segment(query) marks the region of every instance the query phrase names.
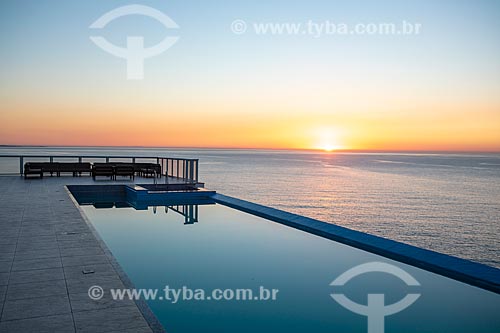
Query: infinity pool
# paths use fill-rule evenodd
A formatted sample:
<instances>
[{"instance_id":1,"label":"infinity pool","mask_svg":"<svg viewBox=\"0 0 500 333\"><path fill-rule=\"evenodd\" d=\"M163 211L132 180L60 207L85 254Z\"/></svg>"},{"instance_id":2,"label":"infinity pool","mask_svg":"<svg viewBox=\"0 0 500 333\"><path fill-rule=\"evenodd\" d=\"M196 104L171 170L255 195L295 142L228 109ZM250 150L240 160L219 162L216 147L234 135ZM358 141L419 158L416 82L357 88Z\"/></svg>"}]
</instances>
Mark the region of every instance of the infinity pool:
<instances>
[{"instance_id":1,"label":"infinity pool","mask_svg":"<svg viewBox=\"0 0 500 333\"><path fill-rule=\"evenodd\" d=\"M82 209L136 288L150 288L162 290L168 285L170 289L202 289L208 294L215 289L250 289L256 293L263 287L269 290L277 289L276 300L179 300L175 303L164 298L146 301L168 332L368 332L367 316L354 313L336 302L329 294L343 294L357 304L367 304L368 294L384 294L386 305L397 302L409 294L420 294L419 299L401 311L385 317L385 332L500 332L500 295L376 255L218 204L192 201L185 204L164 202L160 205L137 210L125 203L82 205ZM398 267L411 275L420 285L409 286L399 278L388 273L374 272L358 275L341 286L330 286L331 282L353 267L369 262L383 262Z\"/></svg>"}]
</instances>

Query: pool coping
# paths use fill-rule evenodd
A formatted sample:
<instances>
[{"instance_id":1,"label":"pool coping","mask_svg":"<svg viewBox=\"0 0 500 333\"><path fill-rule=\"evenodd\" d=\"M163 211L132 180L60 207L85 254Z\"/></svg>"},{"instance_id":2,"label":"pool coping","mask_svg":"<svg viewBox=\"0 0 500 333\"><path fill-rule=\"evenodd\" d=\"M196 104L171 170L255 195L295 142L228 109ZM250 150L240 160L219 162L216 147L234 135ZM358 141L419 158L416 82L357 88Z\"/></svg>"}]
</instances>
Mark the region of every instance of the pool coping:
<instances>
[{"instance_id":1,"label":"pool coping","mask_svg":"<svg viewBox=\"0 0 500 333\"><path fill-rule=\"evenodd\" d=\"M115 270L126 289L135 289L135 286L118 262L108 247L82 209L69 189L67 184L63 186L70 199L77 208L86 224L101 247L104 253ZM134 300L134 302L149 326L154 333L166 333L165 329L149 306L146 301L140 299L138 300Z\"/></svg>"},{"instance_id":2,"label":"pool coping","mask_svg":"<svg viewBox=\"0 0 500 333\"><path fill-rule=\"evenodd\" d=\"M432 272L464 283L500 294L500 269L482 264L403 243L325 222L277 209L221 194L217 193L210 196L215 202L242 211L279 223L347 245Z\"/></svg>"}]
</instances>

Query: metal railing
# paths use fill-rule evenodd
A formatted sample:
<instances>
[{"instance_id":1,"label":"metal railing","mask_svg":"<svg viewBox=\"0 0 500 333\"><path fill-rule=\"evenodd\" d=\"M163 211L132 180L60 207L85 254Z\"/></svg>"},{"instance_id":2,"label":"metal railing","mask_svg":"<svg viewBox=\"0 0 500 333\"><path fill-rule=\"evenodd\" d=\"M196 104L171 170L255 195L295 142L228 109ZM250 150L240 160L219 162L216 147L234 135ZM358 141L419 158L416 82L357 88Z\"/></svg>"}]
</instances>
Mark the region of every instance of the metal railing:
<instances>
[{"instance_id":1,"label":"metal railing","mask_svg":"<svg viewBox=\"0 0 500 333\"><path fill-rule=\"evenodd\" d=\"M85 162L104 162L108 163L113 162L148 163L156 162L161 165L162 175L174 178L192 184L198 183L199 176L198 167L198 159L177 158L153 156L122 156L100 155L0 155L0 174L9 175L23 175L24 171L24 164L27 162L76 162L80 163Z\"/></svg>"},{"instance_id":2,"label":"metal railing","mask_svg":"<svg viewBox=\"0 0 500 333\"><path fill-rule=\"evenodd\" d=\"M178 179L184 179L193 180L196 184L198 181L198 159L193 159L171 158L165 158L163 161L162 168L167 176L174 177Z\"/></svg>"}]
</instances>

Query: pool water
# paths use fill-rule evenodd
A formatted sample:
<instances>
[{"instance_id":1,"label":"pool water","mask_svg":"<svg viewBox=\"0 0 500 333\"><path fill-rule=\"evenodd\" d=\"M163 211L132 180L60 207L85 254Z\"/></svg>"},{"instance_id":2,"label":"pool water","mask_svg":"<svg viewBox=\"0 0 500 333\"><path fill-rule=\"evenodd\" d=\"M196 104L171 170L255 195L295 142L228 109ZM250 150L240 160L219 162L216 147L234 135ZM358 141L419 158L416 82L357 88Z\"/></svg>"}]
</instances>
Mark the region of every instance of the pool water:
<instances>
[{"instance_id":1,"label":"pool water","mask_svg":"<svg viewBox=\"0 0 500 333\"><path fill-rule=\"evenodd\" d=\"M176 303L165 299L147 300L150 307L168 332L367 332L367 317L350 311L333 300L330 294L341 293L357 303L367 304L367 294L384 294L386 304L395 303L410 293L417 293L421 296L410 306L398 313L385 317L385 332L500 332L500 322L498 311L500 304L500 295L376 255L218 204L190 204L182 205L149 207L145 210L136 210L126 205L110 208L97 208L91 205L81 206L83 210L136 288L152 288L161 290L167 285L171 288L203 289L208 295L213 289L248 288L258 292L261 285L269 290L278 289L276 300L180 300ZM417 280L421 286L409 286L395 276L378 272L367 273L353 278L342 287L329 285L332 281L351 268L368 262L384 262L401 268Z\"/></svg>"}]
</instances>

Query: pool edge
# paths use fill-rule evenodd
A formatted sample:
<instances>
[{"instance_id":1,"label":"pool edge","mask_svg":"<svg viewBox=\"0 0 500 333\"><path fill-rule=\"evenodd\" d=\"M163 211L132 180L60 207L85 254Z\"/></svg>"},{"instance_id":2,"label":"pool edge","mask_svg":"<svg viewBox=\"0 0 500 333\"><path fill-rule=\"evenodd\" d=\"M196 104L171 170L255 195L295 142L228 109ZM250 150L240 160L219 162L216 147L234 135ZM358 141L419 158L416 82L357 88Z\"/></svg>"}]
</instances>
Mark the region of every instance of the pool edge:
<instances>
[{"instance_id":1,"label":"pool edge","mask_svg":"<svg viewBox=\"0 0 500 333\"><path fill-rule=\"evenodd\" d=\"M500 294L500 269L471 261L392 240L306 217L222 194L216 193L211 196L214 202L242 211L316 235L347 245L435 273L467 284Z\"/></svg>"}]
</instances>

